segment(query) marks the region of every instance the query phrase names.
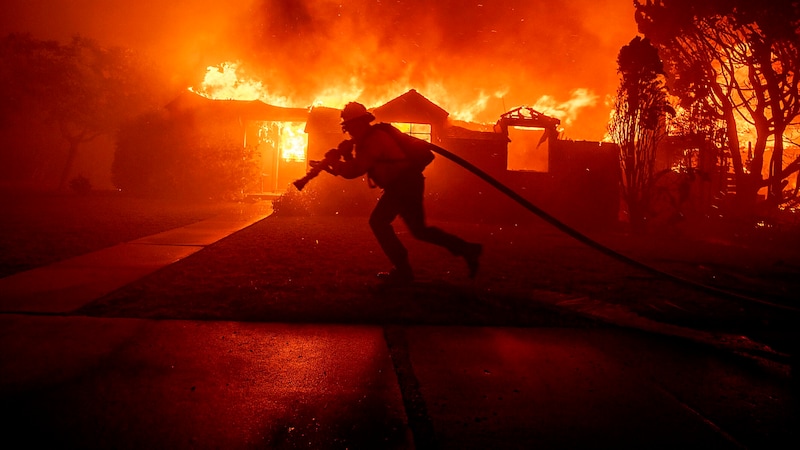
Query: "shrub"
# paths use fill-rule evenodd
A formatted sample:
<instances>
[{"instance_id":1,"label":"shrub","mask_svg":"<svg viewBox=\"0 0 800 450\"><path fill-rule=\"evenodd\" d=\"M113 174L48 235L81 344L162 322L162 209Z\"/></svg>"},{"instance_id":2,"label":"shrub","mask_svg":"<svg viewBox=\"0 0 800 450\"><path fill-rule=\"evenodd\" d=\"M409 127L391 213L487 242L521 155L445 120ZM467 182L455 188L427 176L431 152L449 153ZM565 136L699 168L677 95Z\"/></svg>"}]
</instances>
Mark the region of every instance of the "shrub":
<instances>
[{"instance_id":1,"label":"shrub","mask_svg":"<svg viewBox=\"0 0 800 450\"><path fill-rule=\"evenodd\" d=\"M239 123L226 124L222 121L199 121L184 117L175 118L159 113L151 113L142 116L122 127L118 135L115 157L112 167L113 182L121 190L141 195L167 198L237 199L242 197L244 188L248 181L256 178L257 166L248 149L242 148Z\"/></svg>"},{"instance_id":2,"label":"shrub","mask_svg":"<svg viewBox=\"0 0 800 450\"><path fill-rule=\"evenodd\" d=\"M80 175L70 180L69 185L72 190L79 194L84 195L89 193L93 188L91 183L88 178L87 178L82 175Z\"/></svg>"},{"instance_id":3,"label":"shrub","mask_svg":"<svg viewBox=\"0 0 800 450\"><path fill-rule=\"evenodd\" d=\"M369 189L366 183L355 180L347 180L324 173L311 181L301 192L292 187L273 202L273 209L275 214L286 216L331 216L335 215L350 216L362 216L370 213L380 193L378 189Z\"/></svg>"}]
</instances>

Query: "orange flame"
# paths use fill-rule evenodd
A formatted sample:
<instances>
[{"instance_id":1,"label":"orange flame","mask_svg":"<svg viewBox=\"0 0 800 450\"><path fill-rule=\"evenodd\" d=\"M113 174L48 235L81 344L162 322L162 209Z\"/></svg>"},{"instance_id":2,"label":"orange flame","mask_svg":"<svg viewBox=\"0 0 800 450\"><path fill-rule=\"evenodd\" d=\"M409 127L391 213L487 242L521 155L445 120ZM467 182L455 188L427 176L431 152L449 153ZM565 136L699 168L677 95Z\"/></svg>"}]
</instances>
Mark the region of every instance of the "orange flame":
<instances>
[{"instance_id":1,"label":"orange flame","mask_svg":"<svg viewBox=\"0 0 800 450\"><path fill-rule=\"evenodd\" d=\"M380 95L366 95L363 83L353 76L343 85L325 87L322 91L311 96L313 106L323 106L339 108L350 101L357 100L371 107L378 106L413 88L421 91L429 99L450 113L451 118L464 122L491 123L505 111L498 110L491 122L486 120L486 113L490 100L502 101L508 92L508 88L502 88L490 93L482 90L469 97L452 93L441 83L428 82L417 88L406 82L397 81L386 87L385 92ZM243 75L240 62L226 62L216 66L209 67L199 88L189 87L190 91L211 99L260 100L271 105L287 107L305 107L309 105L299 105L288 98L270 91L260 80ZM551 96L545 94L534 103L534 109L552 117L558 118L567 126L573 123L583 109L595 106L599 96L587 88L573 90L570 99L560 102Z\"/></svg>"},{"instance_id":2,"label":"orange flame","mask_svg":"<svg viewBox=\"0 0 800 450\"><path fill-rule=\"evenodd\" d=\"M226 62L216 66L209 66L199 89L192 87L187 88L191 91L206 98L222 100L259 100L272 105L289 107L291 102L285 97L271 94L261 81L251 78L244 78L239 72L240 62Z\"/></svg>"},{"instance_id":3,"label":"orange flame","mask_svg":"<svg viewBox=\"0 0 800 450\"><path fill-rule=\"evenodd\" d=\"M224 62L217 67L213 66L208 67L203 81L198 89L189 86L190 91L207 98L221 100L241 100L246 101L259 100L270 105L288 107L292 106L288 98L270 93L264 86L261 81L253 78L246 78L238 73L240 66L237 62ZM278 128L276 147L281 149L281 158L285 161L305 161L307 142L303 123L281 123L276 124ZM266 136L268 127L262 127L259 133Z\"/></svg>"}]
</instances>

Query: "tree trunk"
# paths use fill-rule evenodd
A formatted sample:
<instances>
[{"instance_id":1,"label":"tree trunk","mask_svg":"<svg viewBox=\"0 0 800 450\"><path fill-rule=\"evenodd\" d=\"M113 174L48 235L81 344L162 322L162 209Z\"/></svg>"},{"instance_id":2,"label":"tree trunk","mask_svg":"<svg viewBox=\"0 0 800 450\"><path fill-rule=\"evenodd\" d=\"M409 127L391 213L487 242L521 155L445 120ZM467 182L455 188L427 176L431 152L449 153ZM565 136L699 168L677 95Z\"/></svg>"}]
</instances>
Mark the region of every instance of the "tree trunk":
<instances>
[{"instance_id":1,"label":"tree trunk","mask_svg":"<svg viewBox=\"0 0 800 450\"><path fill-rule=\"evenodd\" d=\"M774 134L774 144L772 156L770 161L769 180L769 194L771 199L775 201L776 206L782 202L783 198L783 158L784 154L783 141L783 130L776 127Z\"/></svg>"},{"instance_id":2,"label":"tree trunk","mask_svg":"<svg viewBox=\"0 0 800 450\"><path fill-rule=\"evenodd\" d=\"M58 189L63 191L66 187L68 178L69 178L75 160L78 152L78 146L79 142L75 141L70 141L68 151L67 159L64 166L59 182Z\"/></svg>"}]
</instances>

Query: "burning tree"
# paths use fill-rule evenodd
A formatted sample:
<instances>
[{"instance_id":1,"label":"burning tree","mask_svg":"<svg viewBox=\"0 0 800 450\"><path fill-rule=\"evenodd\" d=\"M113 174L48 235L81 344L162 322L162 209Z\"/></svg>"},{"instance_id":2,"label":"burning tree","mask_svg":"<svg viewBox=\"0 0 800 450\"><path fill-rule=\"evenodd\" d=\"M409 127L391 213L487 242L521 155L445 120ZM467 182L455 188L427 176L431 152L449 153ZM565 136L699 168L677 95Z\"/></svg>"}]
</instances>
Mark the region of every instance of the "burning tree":
<instances>
[{"instance_id":1,"label":"burning tree","mask_svg":"<svg viewBox=\"0 0 800 450\"><path fill-rule=\"evenodd\" d=\"M668 102L663 73L663 67L656 50L647 40L637 37L621 49L618 58L618 71L621 76L621 82L614 100L614 109L609 126L609 133L613 141L619 146L620 154L623 197L627 203L630 221L634 228L638 230L642 228L647 218L652 185L654 180L654 167L658 143L666 136L666 115L675 114Z\"/></svg>"},{"instance_id":2,"label":"burning tree","mask_svg":"<svg viewBox=\"0 0 800 450\"><path fill-rule=\"evenodd\" d=\"M736 193L741 212L751 211L759 190L766 187L768 204L775 208L789 196L797 196L797 190L786 189L789 184L789 177L800 169L800 160L797 155L786 160L785 145L790 142L787 138L797 127L800 109L800 4L795 0L774 0L770 2L755 2L744 0L648 0L636 2L637 23L641 32L653 41L667 65L671 78L672 92L680 97L684 104L701 103L712 119L724 121L736 183ZM752 147L743 155L742 148L744 139L751 140ZM744 136L751 127L755 134L752 138Z\"/></svg>"}]
</instances>

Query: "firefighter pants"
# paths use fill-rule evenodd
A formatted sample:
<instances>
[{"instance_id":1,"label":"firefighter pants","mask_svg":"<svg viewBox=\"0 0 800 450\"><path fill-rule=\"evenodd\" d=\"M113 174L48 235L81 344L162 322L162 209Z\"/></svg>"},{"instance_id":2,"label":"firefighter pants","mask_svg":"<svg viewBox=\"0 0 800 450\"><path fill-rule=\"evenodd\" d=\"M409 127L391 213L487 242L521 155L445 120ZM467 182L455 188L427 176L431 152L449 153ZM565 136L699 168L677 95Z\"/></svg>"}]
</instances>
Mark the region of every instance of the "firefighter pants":
<instances>
[{"instance_id":1,"label":"firefighter pants","mask_svg":"<svg viewBox=\"0 0 800 450\"><path fill-rule=\"evenodd\" d=\"M399 270L410 270L407 250L395 233L392 223L397 216L401 217L411 233L416 239L443 247L456 256L463 256L467 251L470 244L466 241L456 236L435 227L426 226L423 200L424 196L424 176L420 173L414 173L401 178L384 189L383 194L371 214L369 224L380 246L390 261Z\"/></svg>"}]
</instances>

